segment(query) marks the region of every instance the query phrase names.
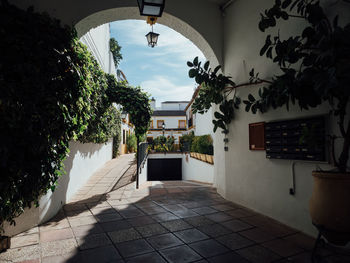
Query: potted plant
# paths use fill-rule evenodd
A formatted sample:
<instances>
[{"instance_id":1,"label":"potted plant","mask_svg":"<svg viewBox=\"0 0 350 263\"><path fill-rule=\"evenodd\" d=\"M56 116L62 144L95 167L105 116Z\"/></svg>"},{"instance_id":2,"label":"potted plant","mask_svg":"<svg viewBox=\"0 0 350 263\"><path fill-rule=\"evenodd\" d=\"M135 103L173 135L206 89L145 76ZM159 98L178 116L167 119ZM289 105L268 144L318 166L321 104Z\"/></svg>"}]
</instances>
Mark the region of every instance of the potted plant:
<instances>
[{"instance_id":1,"label":"potted plant","mask_svg":"<svg viewBox=\"0 0 350 263\"><path fill-rule=\"evenodd\" d=\"M311 217L314 224L325 229L324 236L334 244L343 245L350 241L350 175L349 171L350 125L348 113L349 107L350 90L349 86L350 80L350 24L339 26L337 16L330 21L318 1L286 0L282 1L276 0L274 6L266 11L261 17L259 28L263 32L268 28L276 26L276 20L301 19L306 21L306 27L299 36L291 36L286 40L282 39L279 34L275 36L268 35L259 55L265 55L278 64L283 74L274 77L269 86L259 90L259 96L257 100L251 93L245 102L247 110L265 112L270 108L281 107L285 105L288 109L289 103L298 103L301 109L307 109L318 106L322 103L329 103L331 109L330 113L337 121L339 130L338 134L329 135L332 163L335 169L328 171L316 171L312 173L314 180L313 192L309 205ZM252 82L262 82L252 69L250 74ZM335 149L335 140L339 143L341 149L337 156Z\"/></svg>"},{"instance_id":2,"label":"potted plant","mask_svg":"<svg viewBox=\"0 0 350 263\"><path fill-rule=\"evenodd\" d=\"M201 154L201 160L210 163L212 163L212 156L211 157L210 154L212 155L213 152L213 141L210 135L203 135L198 137L198 150Z\"/></svg>"}]
</instances>

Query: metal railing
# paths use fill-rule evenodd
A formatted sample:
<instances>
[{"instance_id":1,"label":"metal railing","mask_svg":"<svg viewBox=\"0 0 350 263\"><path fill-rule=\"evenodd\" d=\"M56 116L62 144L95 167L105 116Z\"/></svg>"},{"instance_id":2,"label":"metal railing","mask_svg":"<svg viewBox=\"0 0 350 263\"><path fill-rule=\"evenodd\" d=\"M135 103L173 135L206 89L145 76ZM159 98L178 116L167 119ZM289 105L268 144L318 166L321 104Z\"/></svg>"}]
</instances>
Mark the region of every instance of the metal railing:
<instances>
[{"instance_id":1,"label":"metal railing","mask_svg":"<svg viewBox=\"0 0 350 263\"><path fill-rule=\"evenodd\" d=\"M136 188L138 188L139 184L139 179L140 169L143 164L147 159L148 151L148 143L146 142L142 142L144 143L139 143L137 149L137 171L136 184Z\"/></svg>"}]
</instances>

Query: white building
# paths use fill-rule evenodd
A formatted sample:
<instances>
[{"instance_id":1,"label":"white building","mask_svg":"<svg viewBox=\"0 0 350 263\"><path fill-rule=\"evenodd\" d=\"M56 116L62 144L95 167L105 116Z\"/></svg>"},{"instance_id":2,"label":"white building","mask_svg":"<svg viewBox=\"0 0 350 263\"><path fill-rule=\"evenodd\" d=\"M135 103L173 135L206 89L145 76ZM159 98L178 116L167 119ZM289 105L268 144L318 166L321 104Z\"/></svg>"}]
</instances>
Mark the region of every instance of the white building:
<instances>
[{"instance_id":1,"label":"white building","mask_svg":"<svg viewBox=\"0 0 350 263\"><path fill-rule=\"evenodd\" d=\"M151 101L151 106L153 110L150 126L149 130L147 134L147 140L150 141L154 139L159 136L174 137L175 141L175 144L179 144L180 137L182 137L182 135L187 133L186 116L185 109L189 102L187 101L168 101L162 102L160 108L156 108L154 97ZM162 127L164 123L164 128Z\"/></svg>"}]
</instances>

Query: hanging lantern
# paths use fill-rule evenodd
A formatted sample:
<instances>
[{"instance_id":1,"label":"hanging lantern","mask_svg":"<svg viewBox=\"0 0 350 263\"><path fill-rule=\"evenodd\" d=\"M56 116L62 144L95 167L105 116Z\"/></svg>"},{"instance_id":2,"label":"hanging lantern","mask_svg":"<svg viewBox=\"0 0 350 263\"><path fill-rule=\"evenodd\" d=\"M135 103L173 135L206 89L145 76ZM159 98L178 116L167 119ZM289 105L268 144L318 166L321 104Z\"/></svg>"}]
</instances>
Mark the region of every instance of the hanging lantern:
<instances>
[{"instance_id":1,"label":"hanging lantern","mask_svg":"<svg viewBox=\"0 0 350 263\"><path fill-rule=\"evenodd\" d=\"M148 43L149 46L153 48L153 47L157 45L158 38L159 34L158 33L154 33L153 31L153 27L152 26L152 31L147 34L146 36Z\"/></svg>"},{"instance_id":2,"label":"hanging lantern","mask_svg":"<svg viewBox=\"0 0 350 263\"><path fill-rule=\"evenodd\" d=\"M138 4L140 13L140 15L145 16L150 16L161 17L164 9L165 4L165 0L137 0Z\"/></svg>"}]
</instances>

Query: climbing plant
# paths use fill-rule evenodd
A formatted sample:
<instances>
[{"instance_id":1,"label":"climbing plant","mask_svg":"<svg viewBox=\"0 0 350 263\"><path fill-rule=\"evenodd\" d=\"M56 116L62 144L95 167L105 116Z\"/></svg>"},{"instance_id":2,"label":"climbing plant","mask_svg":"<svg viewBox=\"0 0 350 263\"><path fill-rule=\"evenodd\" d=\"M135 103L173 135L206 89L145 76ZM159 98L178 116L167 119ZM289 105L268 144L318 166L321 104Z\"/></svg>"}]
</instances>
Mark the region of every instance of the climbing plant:
<instances>
[{"instance_id":1,"label":"climbing plant","mask_svg":"<svg viewBox=\"0 0 350 263\"><path fill-rule=\"evenodd\" d=\"M263 13L258 28L264 33L266 29L275 27L280 19L285 20L296 19L305 21L305 26L301 34L283 39L278 32L275 36L267 35L265 43L260 52L260 56L264 55L278 65L282 73L272 79L271 84L260 89L257 98L250 94L247 101L243 101L246 105L246 110L254 113L258 110L263 113L270 109L285 106L289 109L289 103L298 104L301 109L313 108L326 101L330 105L332 114L337 118L341 136L331 136L333 146L335 138L343 140L342 150L338 159L336 158L333 150L333 162L340 172L346 172L349 158L350 142L350 121L346 126L346 119L350 95L350 22L341 27L338 22L338 16L329 19L318 1L312 0L276 0L274 5ZM251 81L261 81L252 70L251 75Z\"/></svg>"},{"instance_id":2,"label":"climbing plant","mask_svg":"<svg viewBox=\"0 0 350 263\"><path fill-rule=\"evenodd\" d=\"M258 90L258 99L250 93L247 99L243 101L247 112L257 113L259 110L262 114L270 109L274 109L284 106L289 110L289 105L297 103L302 110L316 107L324 102L328 102L331 108L331 113L337 117L341 136L331 136L334 147L334 140L339 138L343 140L342 150L338 160L336 160L333 146L333 161L340 172L346 172L349 158L350 142L350 122L346 123L346 119L350 95L349 83L350 79L350 23L343 26L338 25L338 15L331 21L317 0L276 0L274 5L262 14L258 27L263 33L266 29L277 26L277 20L301 19L305 21L305 27L300 35L289 36L285 39L281 39L280 30L275 36L267 35L265 42L260 51L260 56L264 55L278 65L282 73L269 80L259 78L259 74L251 70L249 83L237 85L224 75L217 73L220 67L216 67L213 71L209 68L209 62L205 63L203 68L197 58L188 63L190 77L195 79L197 83L201 85L199 95L193 103L194 112L203 113L209 109L212 103L219 105L220 112L215 112L214 131L218 127L222 128L224 133L228 133L228 125L234 117L234 109L238 109L241 99L235 95L236 88L247 85L267 83L268 85ZM234 91L232 100L227 101L227 95ZM342 1L350 4L348 0Z\"/></svg>"},{"instance_id":3,"label":"climbing plant","mask_svg":"<svg viewBox=\"0 0 350 263\"><path fill-rule=\"evenodd\" d=\"M149 95L142 91L140 87L133 87L128 85L124 82L118 82L113 75L106 74L108 85L107 95L110 101L114 102L123 106L123 110L127 112L130 116L131 123L135 126L135 135L139 138L147 132L149 125L151 119L152 111L149 101Z\"/></svg>"},{"instance_id":4,"label":"climbing plant","mask_svg":"<svg viewBox=\"0 0 350 263\"><path fill-rule=\"evenodd\" d=\"M39 198L49 190L55 190L57 180L64 172L63 162L69 152L69 142L73 140L100 143L120 134L120 115L112 105L115 100L108 97L109 92L107 78L91 54L77 39L76 32L69 27L60 25L59 21L50 17L46 14L35 13L31 8L25 11L15 7L2 0L0 4L0 119L0 134L2 139L0 143L1 168L0 185L0 231L5 221L15 223L14 219L23 212L26 207L39 204ZM134 100L140 94L142 102L143 94L138 88L134 90ZM135 119L140 112L136 110ZM148 100L145 108L149 109ZM145 130L141 127L139 133ZM132 105L128 105L132 111Z\"/></svg>"},{"instance_id":5,"label":"climbing plant","mask_svg":"<svg viewBox=\"0 0 350 263\"><path fill-rule=\"evenodd\" d=\"M221 65L212 70L210 67L210 62L208 61L202 66L201 61L200 63L197 56L192 62L187 62L187 65L191 68L189 71L189 77L194 79L201 86L198 94L192 106L193 112L202 114L206 112L211 108L213 103L219 105L219 111L214 112L215 119L213 120L214 128L213 127L214 133L220 127L226 135L229 131L228 126L234 117L234 109L238 109L241 102L241 100L234 91L233 96L230 100L229 96L234 89L228 89L228 85L235 86L235 83L230 79L232 78L217 72L221 69Z\"/></svg>"}]
</instances>

